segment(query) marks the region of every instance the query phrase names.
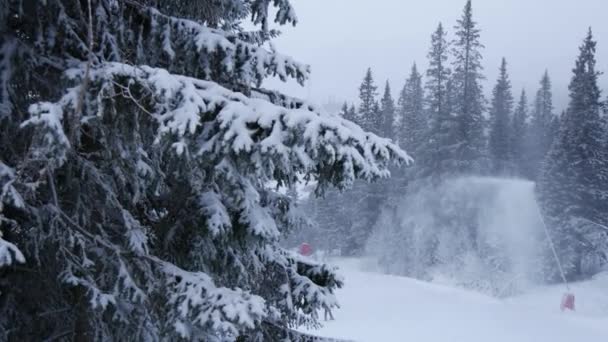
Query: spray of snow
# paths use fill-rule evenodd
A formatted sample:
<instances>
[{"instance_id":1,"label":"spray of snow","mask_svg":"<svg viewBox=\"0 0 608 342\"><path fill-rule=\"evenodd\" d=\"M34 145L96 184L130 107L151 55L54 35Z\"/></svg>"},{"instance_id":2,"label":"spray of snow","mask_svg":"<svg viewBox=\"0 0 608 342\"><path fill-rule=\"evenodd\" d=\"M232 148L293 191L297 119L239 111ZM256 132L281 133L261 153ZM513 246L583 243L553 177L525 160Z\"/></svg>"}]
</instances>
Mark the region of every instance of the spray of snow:
<instances>
[{"instance_id":1,"label":"spray of snow","mask_svg":"<svg viewBox=\"0 0 608 342\"><path fill-rule=\"evenodd\" d=\"M490 203L480 203L480 233L486 241L495 240L503 249L503 253L510 263L512 275L523 281L533 281L538 279L538 261L539 254L545 247L541 239L542 233L541 229L542 223L534 193L534 183L528 181L485 178L474 178L463 181L461 185L479 189L490 188L494 195Z\"/></svg>"},{"instance_id":2,"label":"spray of snow","mask_svg":"<svg viewBox=\"0 0 608 342\"><path fill-rule=\"evenodd\" d=\"M437 185L415 185L395 208L386 210L382 216L369 243L368 251L374 256L382 271L450 285L460 286L501 297L521 292L542 279L542 261L547 247L543 237L542 224L534 193L534 183L520 180L478 177L468 177L449 180Z\"/></svg>"}]
</instances>

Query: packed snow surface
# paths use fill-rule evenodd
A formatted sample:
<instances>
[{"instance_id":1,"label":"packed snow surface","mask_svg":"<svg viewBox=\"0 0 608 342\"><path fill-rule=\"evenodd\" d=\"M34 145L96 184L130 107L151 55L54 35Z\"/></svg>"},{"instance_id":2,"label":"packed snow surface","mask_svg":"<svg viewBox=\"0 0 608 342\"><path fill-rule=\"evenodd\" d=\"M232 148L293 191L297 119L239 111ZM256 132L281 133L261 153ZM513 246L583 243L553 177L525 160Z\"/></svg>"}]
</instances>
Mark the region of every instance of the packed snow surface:
<instances>
[{"instance_id":1,"label":"packed snow surface","mask_svg":"<svg viewBox=\"0 0 608 342\"><path fill-rule=\"evenodd\" d=\"M396 276L385 275L366 270L361 259L346 259L333 262L341 269L346 285L337 294L341 307L334 313L335 321L324 322L325 327L313 334L362 342L418 341L433 342L465 341L470 342L579 342L608 342L608 275L601 275L590 281L571 285L571 290L576 296L577 312L561 312L559 307L564 286L552 286L535 289L523 295L502 300L473 292Z\"/></svg>"}]
</instances>

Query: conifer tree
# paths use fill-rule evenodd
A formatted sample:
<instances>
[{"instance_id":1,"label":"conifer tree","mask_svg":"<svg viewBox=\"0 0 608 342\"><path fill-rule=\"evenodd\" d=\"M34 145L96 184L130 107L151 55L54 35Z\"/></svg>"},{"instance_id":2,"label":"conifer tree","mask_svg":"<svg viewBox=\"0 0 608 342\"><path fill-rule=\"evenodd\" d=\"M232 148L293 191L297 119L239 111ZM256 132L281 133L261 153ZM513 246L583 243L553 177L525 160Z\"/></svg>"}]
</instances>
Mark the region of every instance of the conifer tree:
<instances>
[{"instance_id":1,"label":"conifer tree","mask_svg":"<svg viewBox=\"0 0 608 342\"><path fill-rule=\"evenodd\" d=\"M349 111L348 105L345 101L342 106L340 111L340 115L345 118L349 117L348 116L348 109Z\"/></svg>"},{"instance_id":2,"label":"conifer tree","mask_svg":"<svg viewBox=\"0 0 608 342\"><path fill-rule=\"evenodd\" d=\"M345 101L341 109L340 114L343 118L352 122L356 122L357 118L357 115L356 110L352 104L349 108L347 101L346 103Z\"/></svg>"},{"instance_id":3,"label":"conifer tree","mask_svg":"<svg viewBox=\"0 0 608 342\"><path fill-rule=\"evenodd\" d=\"M356 122L357 118L357 113L356 106L353 104L351 104L351 105L348 112L348 119L353 122Z\"/></svg>"},{"instance_id":4,"label":"conifer tree","mask_svg":"<svg viewBox=\"0 0 608 342\"><path fill-rule=\"evenodd\" d=\"M510 161L512 153L511 144L511 140L512 136L510 131L511 125L511 116L513 104L513 99L510 82L507 70L507 60L503 58L501 64L499 77L492 93L493 96L491 104L490 115L491 124L489 136L489 150L494 173L500 175L506 174L512 172L512 166Z\"/></svg>"},{"instance_id":5,"label":"conifer tree","mask_svg":"<svg viewBox=\"0 0 608 342\"><path fill-rule=\"evenodd\" d=\"M375 133L380 135L381 129L383 125L382 115L380 102L377 100L375 100L372 108L373 108L369 122L371 122L369 130Z\"/></svg>"},{"instance_id":6,"label":"conifer tree","mask_svg":"<svg viewBox=\"0 0 608 342\"><path fill-rule=\"evenodd\" d=\"M477 23L473 20L473 16L471 0L468 0L464 9L462 17L458 20L455 30L456 37L453 43L452 51L454 58L453 64L454 98L454 110L457 117L459 129L458 136L458 147L457 151L458 167L455 171L464 172L480 172L485 168L483 160L485 152L484 128L485 124L483 115L484 107L484 100L481 82L484 78L481 73L483 69L481 63L482 58L481 51L483 47L479 40L481 31L477 28Z\"/></svg>"},{"instance_id":7,"label":"conifer tree","mask_svg":"<svg viewBox=\"0 0 608 342\"><path fill-rule=\"evenodd\" d=\"M394 100L391 94L391 90L389 82L387 80L384 91L384 94L381 100L380 117L380 126L379 135L389 138L394 138L393 122L395 121L395 115L396 109Z\"/></svg>"},{"instance_id":8,"label":"conifer tree","mask_svg":"<svg viewBox=\"0 0 608 342\"><path fill-rule=\"evenodd\" d=\"M553 104L550 75L546 70L541 79L539 88L536 94L534 101L529 128L525 137L526 149L523 174L529 179L536 180L540 171L542 166L542 162L550 148L553 140L551 129L552 123L555 117Z\"/></svg>"},{"instance_id":9,"label":"conifer tree","mask_svg":"<svg viewBox=\"0 0 608 342\"><path fill-rule=\"evenodd\" d=\"M410 153L416 158L419 156L419 148L424 145L424 138L428 130L428 126L427 113L424 112L424 93L422 81L422 76L418 71L415 63L412 67L411 72L401 92L399 100L399 107L400 125L398 128L401 146L409 146Z\"/></svg>"},{"instance_id":10,"label":"conifer tree","mask_svg":"<svg viewBox=\"0 0 608 342\"><path fill-rule=\"evenodd\" d=\"M357 122L365 129L377 132L378 126L378 119L379 105L376 99L377 95L377 87L374 82L371 68L369 67L359 88L359 96L360 102Z\"/></svg>"},{"instance_id":11,"label":"conifer tree","mask_svg":"<svg viewBox=\"0 0 608 342\"><path fill-rule=\"evenodd\" d=\"M448 65L448 61L449 45L446 39L447 34L444 30L441 22L431 37L431 47L427 56L429 61L429 66L426 73L427 78L425 86L427 95L426 99L429 115L431 119L438 118L450 113L447 108L448 96L447 86L451 75L451 71Z\"/></svg>"},{"instance_id":12,"label":"conifer tree","mask_svg":"<svg viewBox=\"0 0 608 342\"><path fill-rule=\"evenodd\" d=\"M561 123L561 118L566 116L565 115L565 110L559 115L554 115L551 122L548 137L549 146L551 146L558 136ZM606 116L603 116L604 120L606 119Z\"/></svg>"},{"instance_id":13,"label":"conifer tree","mask_svg":"<svg viewBox=\"0 0 608 342\"><path fill-rule=\"evenodd\" d=\"M524 163L524 159L527 147L524 140L528 130L528 102L525 90L522 90L519 100L512 119L510 142L511 140L510 151L511 159L515 167L515 173L520 176L523 174Z\"/></svg>"},{"instance_id":14,"label":"conifer tree","mask_svg":"<svg viewBox=\"0 0 608 342\"><path fill-rule=\"evenodd\" d=\"M608 158L605 142L605 132L602 127L600 112L601 107L598 80L599 73L596 69L596 45L590 28L588 34L580 48L580 53L577 59L569 87L570 101L568 108L561 121L559 133L548 154L541 173L538 192L543 211L556 242L558 252L568 276L573 277L589 276L605 263L608 250L608 233L605 228L608 223L608 188L606 180L608 176Z\"/></svg>"},{"instance_id":15,"label":"conifer tree","mask_svg":"<svg viewBox=\"0 0 608 342\"><path fill-rule=\"evenodd\" d=\"M205 1L89 0L20 1L0 0L0 303L0 341L289 341L314 340L295 330L298 325L317 326L318 310L336 307L335 289L343 284L332 267L301 258L280 246L281 235L294 229L301 220L292 197L276 191L271 182L292 190L300 178L315 179L317 194L333 186L344 189L358 179L374 180L388 175L388 159L406 160L407 156L398 147L337 116L324 114L305 102L260 87L264 79L272 75L305 83L309 76L309 67L264 46L276 33L268 24L296 24L295 12L288 0L264 1L233 0ZM247 17L254 21L245 32Z\"/></svg>"},{"instance_id":16,"label":"conifer tree","mask_svg":"<svg viewBox=\"0 0 608 342\"><path fill-rule=\"evenodd\" d=\"M452 110L453 104L453 83L451 77L451 71L448 64L449 44L446 39L447 34L440 23L431 37L431 46L427 56L429 65L426 74L426 96L425 100L427 109L428 129L423 139L424 149L418 153L416 165L420 177L443 175L453 171L457 163L455 162L457 142L456 136L458 132L457 122Z\"/></svg>"}]
</instances>

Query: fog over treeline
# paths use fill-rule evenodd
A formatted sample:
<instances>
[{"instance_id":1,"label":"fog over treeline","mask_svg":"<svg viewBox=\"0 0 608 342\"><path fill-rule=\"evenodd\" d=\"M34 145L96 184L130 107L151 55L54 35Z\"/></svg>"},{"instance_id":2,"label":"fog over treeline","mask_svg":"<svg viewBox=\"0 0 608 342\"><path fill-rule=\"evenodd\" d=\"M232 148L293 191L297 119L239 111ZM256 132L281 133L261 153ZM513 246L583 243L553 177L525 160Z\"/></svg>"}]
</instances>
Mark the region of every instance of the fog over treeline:
<instances>
[{"instance_id":1,"label":"fog over treeline","mask_svg":"<svg viewBox=\"0 0 608 342\"><path fill-rule=\"evenodd\" d=\"M285 34L275 40L276 46L287 53L298 56L311 65L314 74L306 87L300 87L294 82L283 83L272 81L271 84L301 98L308 98L318 103L352 101L356 100L358 95L353 85L358 84L365 70L371 66L379 83L388 79L395 90L403 83L412 63L416 62L422 68L426 68L426 56L428 45L428 38L440 21L451 36L461 5L459 1L437 0L406 2L396 0L362 1L337 0L328 2L320 0L295 0L300 24L294 28L282 28ZM584 36L587 28L592 25L596 37L601 41L608 36L608 29L605 24L606 2L601 0L583 0L574 2L566 0L540 0L536 1L514 0L510 1L478 1L475 5L475 15L482 33L481 43L485 45L482 62L487 78L484 82L486 95L490 95L491 86L498 74L498 66L502 57L509 59L513 85L516 89L525 88L531 92L536 87L538 79L546 69L552 74L556 108L561 111L567 106L567 89L572 62L577 54L577 45ZM608 46L600 44L598 48L598 57L601 62L608 54ZM598 65L599 70L608 71L608 62ZM600 85L607 86L608 79L604 76L600 78ZM328 11L318 11L321 6ZM338 18L333 13L341 13Z\"/></svg>"}]
</instances>

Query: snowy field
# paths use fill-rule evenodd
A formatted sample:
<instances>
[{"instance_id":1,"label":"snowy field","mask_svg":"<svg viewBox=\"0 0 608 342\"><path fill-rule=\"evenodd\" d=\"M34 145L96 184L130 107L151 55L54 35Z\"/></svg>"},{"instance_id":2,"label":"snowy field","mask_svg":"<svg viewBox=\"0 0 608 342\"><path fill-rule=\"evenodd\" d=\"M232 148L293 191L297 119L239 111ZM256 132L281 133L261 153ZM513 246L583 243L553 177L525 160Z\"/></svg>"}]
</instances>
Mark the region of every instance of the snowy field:
<instances>
[{"instance_id":1,"label":"snowy field","mask_svg":"<svg viewBox=\"0 0 608 342\"><path fill-rule=\"evenodd\" d=\"M571 287L576 296L577 311L562 313L559 308L563 287L546 287L537 289L518 297L500 300L473 292L423 282L407 278L385 275L363 271L360 260L336 260L347 285L336 293L342 307L334 313L335 321L327 322L323 328L313 334L363 342L388 342L392 341L433 342L465 341L470 342L608 342L608 274L587 282L575 284Z\"/></svg>"}]
</instances>

